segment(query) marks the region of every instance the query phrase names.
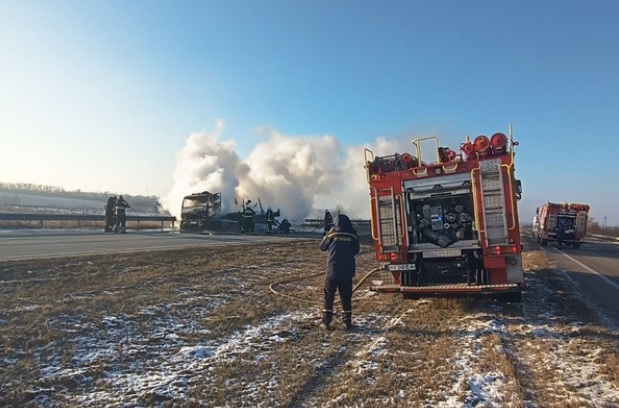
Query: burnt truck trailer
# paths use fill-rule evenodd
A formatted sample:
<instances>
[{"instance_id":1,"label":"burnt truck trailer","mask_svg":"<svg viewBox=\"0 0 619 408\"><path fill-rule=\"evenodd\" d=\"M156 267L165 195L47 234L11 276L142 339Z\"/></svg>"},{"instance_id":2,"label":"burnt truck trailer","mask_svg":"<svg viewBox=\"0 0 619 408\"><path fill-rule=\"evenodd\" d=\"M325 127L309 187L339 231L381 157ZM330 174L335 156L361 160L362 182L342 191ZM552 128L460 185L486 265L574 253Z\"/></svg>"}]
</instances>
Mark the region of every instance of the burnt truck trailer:
<instances>
[{"instance_id":1,"label":"burnt truck trailer","mask_svg":"<svg viewBox=\"0 0 619 408\"><path fill-rule=\"evenodd\" d=\"M521 293L525 286L521 255L522 251L517 203L521 195L521 183L515 177L514 148L517 144L513 139L510 129L510 137L498 132L491 137L481 135L472 140L467 136L458 153L446 147L441 147L436 137L413 140L415 155L404 153L375 157L372 151L366 149L366 171L370 191L371 227L377 260L384 263L385 267L393 281L372 286L372 290L380 292L398 292L409 298L465 296L490 296L509 301L521 301ZM437 160L432 162L425 162L427 153Z\"/></svg>"}]
</instances>

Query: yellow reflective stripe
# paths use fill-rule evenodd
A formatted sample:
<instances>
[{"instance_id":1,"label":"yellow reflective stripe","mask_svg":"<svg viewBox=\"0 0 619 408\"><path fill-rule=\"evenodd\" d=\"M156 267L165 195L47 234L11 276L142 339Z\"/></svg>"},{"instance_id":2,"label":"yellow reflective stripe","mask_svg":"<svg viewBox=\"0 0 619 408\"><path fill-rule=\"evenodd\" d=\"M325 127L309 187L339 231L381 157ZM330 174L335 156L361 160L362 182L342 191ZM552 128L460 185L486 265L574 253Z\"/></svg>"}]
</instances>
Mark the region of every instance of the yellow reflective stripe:
<instances>
[{"instance_id":1,"label":"yellow reflective stripe","mask_svg":"<svg viewBox=\"0 0 619 408\"><path fill-rule=\"evenodd\" d=\"M347 236L349 237L356 238L358 237L354 234L345 232L331 232L326 236L330 238L336 236Z\"/></svg>"}]
</instances>

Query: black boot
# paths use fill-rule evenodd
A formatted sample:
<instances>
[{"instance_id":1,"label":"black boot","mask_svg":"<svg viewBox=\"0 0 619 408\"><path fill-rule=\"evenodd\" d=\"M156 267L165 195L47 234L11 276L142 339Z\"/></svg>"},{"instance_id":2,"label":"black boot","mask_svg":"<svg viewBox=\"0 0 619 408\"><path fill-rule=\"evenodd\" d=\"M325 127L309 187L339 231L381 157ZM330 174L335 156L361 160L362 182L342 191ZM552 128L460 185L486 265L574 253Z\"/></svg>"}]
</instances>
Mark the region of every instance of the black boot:
<instances>
[{"instance_id":1,"label":"black boot","mask_svg":"<svg viewBox=\"0 0 619 408\"><path fill-rule=\"evenodd\" d=\"M350 312L343 312L342 319L343 322L347 330L350 330L352 327L352 313Z\"/></svg>"},{"instance_id":2,"label":"black boot","mask_svg":"<svg viewBox=\"0 0 619 408\"><path fill-rule=\"evenodd\" d=\"M333 312L331 311L323 311L322 322L325 327L327 330L331 329L330 324L332 320Z\"/></svg>"}]
</instances>

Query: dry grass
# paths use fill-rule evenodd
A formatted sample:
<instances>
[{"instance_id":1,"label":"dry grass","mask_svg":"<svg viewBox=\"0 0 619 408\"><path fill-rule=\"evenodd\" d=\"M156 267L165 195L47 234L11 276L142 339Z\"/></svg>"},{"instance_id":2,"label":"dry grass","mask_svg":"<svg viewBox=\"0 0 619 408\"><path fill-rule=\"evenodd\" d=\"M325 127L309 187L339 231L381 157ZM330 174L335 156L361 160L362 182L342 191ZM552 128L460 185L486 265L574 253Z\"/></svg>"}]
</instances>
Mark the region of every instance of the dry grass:
<instances>
[{"instance_id":1,"label":"dry grass","mask_svg":"<svg viewBox=\"0 0 619 408\"><path fill-rule=\"evenodd\" d=\"M358 330L325 332L320 327L323 260L314 241L294 241L286 245L266 244L106 256L0 263L0 330L3 358L0 362L0 405L84 406L91 405L314 407L369 406L415 407L451 404L457 406L561 406L562 402L576 406L590 406L581 400L583 385L568 382L561 358L572 363L592 359L602 377L619 390L617 343L573 293L568 281L552 269L542 251L527 252L524 261L531 288L522 305L507 305L489 301L439 299L408 301L393 295L378 295L367 291L369 281L356 291L352 304ZM357 261L358 279L376 266L371 247L366 243ZM487 401L476 388L494 386L501 400ZM172 366L177 370L169 380L139 382L155 375L165 378ZM133 378L122 390L112 379ZM85 359L84 338L89 345L90 359ZM188 356L181 365L170 365L181 356ZM276 291L289 296L275 295L270 289L273 283ZM98 399L79 399L96 393Z\"/></svg>"}]
</instances>

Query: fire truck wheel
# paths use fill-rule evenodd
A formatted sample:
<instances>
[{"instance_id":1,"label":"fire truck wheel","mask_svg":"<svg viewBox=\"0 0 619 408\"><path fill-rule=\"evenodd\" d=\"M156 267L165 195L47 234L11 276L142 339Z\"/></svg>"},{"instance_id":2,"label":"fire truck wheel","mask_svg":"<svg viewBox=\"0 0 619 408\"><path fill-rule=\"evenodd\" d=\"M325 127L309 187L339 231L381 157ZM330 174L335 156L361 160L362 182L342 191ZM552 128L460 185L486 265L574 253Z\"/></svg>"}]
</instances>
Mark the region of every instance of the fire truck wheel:
<instances>
[{"instance_id":1,"label":"fire truck wheel","mask_svg":"<svg viewBox=\"0 0 619 408\"><path fill-rule=\"evenodd\" d=\"M572 247L575 249L579 249L580 247L580 243L572 243Z\"/></svg>"},{"instance_id":2,"label":"fire truck wheel","mask_svg":"<svg viewBox=\"0 0 619 408\"><path fill-rule=\"evenodd\" d=\"M542 239L540 243L541 243L542 246L547 246L547 241L546 239Z\"/></svg>"}]
</instances>

